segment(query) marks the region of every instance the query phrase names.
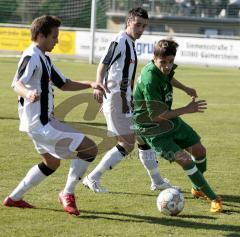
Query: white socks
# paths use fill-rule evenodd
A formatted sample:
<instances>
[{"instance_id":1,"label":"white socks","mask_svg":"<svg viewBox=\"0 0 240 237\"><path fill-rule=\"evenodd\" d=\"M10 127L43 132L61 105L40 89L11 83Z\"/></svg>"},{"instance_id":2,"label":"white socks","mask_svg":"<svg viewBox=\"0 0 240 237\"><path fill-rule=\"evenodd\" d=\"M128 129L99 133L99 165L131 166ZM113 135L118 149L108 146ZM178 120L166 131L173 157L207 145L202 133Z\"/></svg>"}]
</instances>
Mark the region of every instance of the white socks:
<instances>
[{"instance_id":1,"label":"white socks","mask_svg":"<svg viewBox=\"0 0 240 237\"><path fill-rule=\"evenodd\" d=\"M81 159L77 158L72 160L70 168L68 175L67 181L65 187L63 191L64 194L73 194L75 190L75 188L78 183L83 176L86 171L91 163Z\"/></svg>"},{"instance_id":2,"label":"white socks","mask_svg":"<svg viewBox=\"0 0 240 237\"><path fill-rule=\"evenodd\" d=\"M88 176L89 179L92 180L96 180L98 181L102 175L106 170L111 169L119 163L123 158L124 157L117 148L116 146L115 146L105 154L105 155L100 162L96 167Z\"/></svg>"},{"instance_id":3,"label":"white socks","mask_svg":"<svg viewBox=\"0 0 240 237\"><path fill-rule=\"evenodd\" d=\"M139 158L144 167L147 171L148 174L150 178L152 183L158 185L159 185L165 182L164 181L160 175L160 172L158 168L158 164L156 160L156 154L152 149L144 150L140 150L139 148Z\"/></svg>"},{"instance_id":4,"label":"white socks","mask_svg":"<svg viewBox=\"0 0 240 237\"><path fill-rule=\"evenodd\" d=\"M43 174L41 170L39 169L38 165L35 165L29 170L27 174L15 189L10 195L9 195L12 200L17 201L21 199L25 192L26 193L31 187L35 186L45 179L47 176Z\"/></svg>"}]
</instances>

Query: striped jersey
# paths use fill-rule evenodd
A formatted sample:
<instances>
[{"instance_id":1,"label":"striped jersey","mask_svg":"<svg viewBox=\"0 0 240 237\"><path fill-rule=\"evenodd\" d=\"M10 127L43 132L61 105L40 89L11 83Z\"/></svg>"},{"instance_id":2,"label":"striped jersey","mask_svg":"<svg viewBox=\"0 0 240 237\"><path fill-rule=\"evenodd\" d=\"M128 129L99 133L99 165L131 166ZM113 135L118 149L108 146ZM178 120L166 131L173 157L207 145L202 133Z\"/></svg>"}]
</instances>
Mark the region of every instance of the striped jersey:
<instances>
[{"instance_id":1,"label":"striped jersey","mask_svg":"<svg viewBox=\"0 0 240 237\"><path fill-rule=\"evenodd\" d=\"M109 88L110 92L107 96L103 101L103 111L108 112L111 107L110 105L112 100L120 97L115 95L120 94L122 111L120 112L126 113L130 113L132 110L132 93L137 64L137 57L135 49L134 41L127 35L125 31L120 31L115 37L107 49L101 60L101 63L108 66L106 74L104 80L105 85Z\"/></svg>"},{"instance_id":2,"label":"striped jersey","mask_svg":"<svg viewBox=\"0 0 240 237\"><path fill-rule=\"evenodd\" d=\"M47 124L51 117L53 117L54 103L53 104L54 91L52 86L54 85L60 88L66 83L66 79L52 63L50 59L47 55L43 54L41 50L33 43L23 53L19 62L17 71L13 80L12 87L14 87L17 81L21 81L26 88L30 90L36 89L40 95L40 100L33 103L29 102L24 98L20 96L18 98L18 110L20 121L20 125L19 130L21 131L28 132L36 130Z\"/></svg>"}]
</instances>

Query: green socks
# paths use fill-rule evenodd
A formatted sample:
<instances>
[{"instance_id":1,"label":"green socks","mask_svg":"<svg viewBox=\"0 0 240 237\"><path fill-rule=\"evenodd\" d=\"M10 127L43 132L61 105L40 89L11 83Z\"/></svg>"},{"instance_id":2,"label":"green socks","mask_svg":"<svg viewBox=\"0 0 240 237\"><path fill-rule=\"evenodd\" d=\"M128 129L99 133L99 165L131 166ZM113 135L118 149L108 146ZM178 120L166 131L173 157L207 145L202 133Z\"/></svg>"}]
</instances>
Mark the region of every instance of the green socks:
<instances>
[{"instance_id":1,"label":"green socks","mask_svg":"<svg viewBox=\"0 0 240 237\"><path fill-rule=\"evenodd\" d=\"M196 160L196 158L192 156L192 158L198 169L202 174L207 170L207 158L205 157L201 158Z\"/></svg>"},{"instance_id":2,"label":"green socks","mask_svg":"<svg viewBox=\"0 0 240 237\"><path fill-rule=\"evenodd\" d=\"M194 187L195 189L195 186L197 190L201 190L210 200L215 200L217 196L216 195L207 182L202 174L198 169L194 163L193 163L187 167L184 168L184 169L186 172Z\"/></svg>"}]
</instances>

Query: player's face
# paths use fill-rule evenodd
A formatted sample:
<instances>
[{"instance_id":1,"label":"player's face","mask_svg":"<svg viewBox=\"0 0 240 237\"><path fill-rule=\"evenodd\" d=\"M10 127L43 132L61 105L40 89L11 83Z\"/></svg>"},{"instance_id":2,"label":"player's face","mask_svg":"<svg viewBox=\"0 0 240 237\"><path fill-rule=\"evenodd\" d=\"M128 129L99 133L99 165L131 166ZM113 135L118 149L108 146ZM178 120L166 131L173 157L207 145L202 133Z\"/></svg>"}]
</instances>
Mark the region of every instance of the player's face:
<instances>
[{"instance_id":1,"label":"player's face","mask_svg":"<svg viewBox=\"0 0 240 237\"><path fill-rule=\"evenodd\" d=\"M175 56L171 55L170 56L162 57L154 57L154 62L155 64L158 68L164 75L168 75L170 73L174 63Z\"/></svg>"},{"instance_id":2,"label":"player's face","mask_svg":"<svg viewBox=\"0 0 240 237\"><path fill-rule=\"evenodd\" d=\"M58 27L54 27L53 29L52 27L51 33L46 37L42 35L40 43L40 48L45 52L51 52L56 44L58 43L58 39L59 31Z\"/></svg>"},{"instance_id":3,"label":"player's face","mask_svg":"<svg viewBox=\"0 0 240 237\"><path fill-rule=\"evenodd\" d=\"M127 27L126 31L129 36L134 40L139 39L143 33L148 23L148 19L146 19L139 17L133 17L135 18L128 19L127 23Z\"/></svg>"}]
</instances>

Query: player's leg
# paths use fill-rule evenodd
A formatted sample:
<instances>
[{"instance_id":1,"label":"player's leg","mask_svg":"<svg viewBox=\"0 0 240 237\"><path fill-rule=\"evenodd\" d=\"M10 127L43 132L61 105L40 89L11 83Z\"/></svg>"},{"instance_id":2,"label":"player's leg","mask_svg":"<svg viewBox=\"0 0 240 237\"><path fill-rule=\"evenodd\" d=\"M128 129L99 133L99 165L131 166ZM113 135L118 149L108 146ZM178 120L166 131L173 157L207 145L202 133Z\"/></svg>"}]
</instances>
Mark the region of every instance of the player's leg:
<instances>
[{"instance_id":1,"label":"player's leg","mask_svg":"<svg viewBox=\"0 0 240 237\"><path fill-rule=\"evenodd\" d=\"M192 158L197 167L202 174L206 171L207 167L206 149L205 148L201 143L199 140L199 142L185 149L191 154L192 154Z\"/></svg>"},{"instance_id":2,"label":"player's leg","mask_svg":"<svg viewBox=\"0 0 240 237\"><path fill-rule=\"evenodd\" d=\"M110 170L114 168L120 161L134 149L135 138L135 134L129 134L127 135L117 136L117 145L107 152L99 163L95 168L88 176L84 178L83 183L86 186L92 190L92 191L100 193L107 192L107 190L100 185L100 179L103 174L108 170Z\"/></svg>"},{"instance_id":3,"label":"player's leg","mask_svg":"<svg viewBox=\"0 0 240 237\"><path fill-rule=\"evenodd\" d=\"M16 207L29 208L34 207L23 200L22 201L23 196L28 190L37 185L54 172L58 168L60 164L60 160L47 153L43 154L42 155L43 162L39 163L39 164L34 166L31 168L23 179L10 195L5 199L3 204L6 206L12 206Z\"/></svg>"},{"instance_id":4,"label":"player's leg","mask_svg":"<svg viewBox=\"0 0 240 237\"><path fill-rule=\"evenodd\" d=\"M206 171L207 167L206 149L205 148L201 143L200 141L195 144L185 149L192 155L192 159L196 165L198 169L202 174ZM207 199L207 198L203 192L201 192L193 183L191 191L193 197L203 199Z\"/></svg>"},{"instance_id":5,"label":"player's leg","mask_svg":"<svg viewBox=\"0 0 240 237\"><path fill-rule=\"evenodd\" d=\"M185 171L187 175L193 184L200 190L212 201L210 211L216 213L216 212L220 212L222 211L222 207L221 198L215 194L215 193L211 188L200 171L198 169L195 164L192 160L190 155L186 152L180 150L175 153L175 162L179 164Z\"/></svg>"},{"instance_id":6,"label":"player's leg","mask_svg":"<svg viewBox=\"0 0 240 237\"><path fill-rule=\"evenodd\" d=\"M88 137L84 137L83 141L81 143L76 150L77 150L78 154L77 155L71 162L71 164L67 180L65 187L63 191L66 194L73 194L75 190L75 188L78 183L82 178L91 163L95 158L97 154L97 147L95 143L90 139Z\"/></svg>"},{"instance_id":7,"label":"player's leg","mask_svg":"<svg viewBox=\"0 0 240 237\"><path fill-rule=\"evenodd\" d=\"M158 190L163 190L167 188L171 188L172 187L180 189L179 187L173 186L172 186L166 178L163 178L161 177L156 156L156 152L149 146L146 144L140 136L136 136L137 138L139 155L139 159L146 170L149 177L150 177L151 183L150 189L153 191Z\"/></svg>"},{"instance_id":8,"label":"player's leg","mask_svg":"<svg viewBox=\"0 0 240 237\"><path fill-rule=\"evenodd\" d=\"M222 210L221 202L217 196L211 188L205 179L202 174L198 169L192 159L190 154L184 150L178 145L184 146L185 144L181 141L181 137L179 137L179 131L171 134L171 136L165 137L158 136L149 138L145 137L149 145L157 152L161 153L164 158L170 161L174 161L178 163L185 171L188 177L194 185L202 191L212 201L212 205L211 212L221 212ZM176 138L178 140L178 144L176 142Z\"/></svg>"},{"instance_id":9,"label":"player's leg","mask_svg":"<svg viewBox=\"0 0 240 237\"><path fill-rule=\"evenodd\" d=\"M116 139L117 145L108 151L107 152L99 163L96 167L88 176L84 178L83 183L86 187L89 187L92 191L102 193L108 191L104 188L100 184L100 179L103 174L107 171L112 169L126 156L133 150L135 141L135 137L134 132L132 128L133 126L133 122L131 114L127 114L121 113L122 109L122 105L118 102L121 101L121 96L117 94L111 101L111 106L104 105L104 114L107 124L108 130L108 134Z\"/></svg>"},{"instance_id":10,"label":"player's leg","mask_svg":"<svg viewBox=\"0 0 240 237\"><path fill-rule=\"evenodd\" d=\"M80 144L76 149L77 153L77 155L71 162L70 170L69 171L67 181L64 189L60 192L59 197L59 201L63 204L64 210L70 214L77 215L81 214L80 213L77 207L74 194L76 186L81 179L91 163L95 158L97 154L97 147L95 143L90 139L86 137L84 137Z\"/></svg>"}]
</instances>

